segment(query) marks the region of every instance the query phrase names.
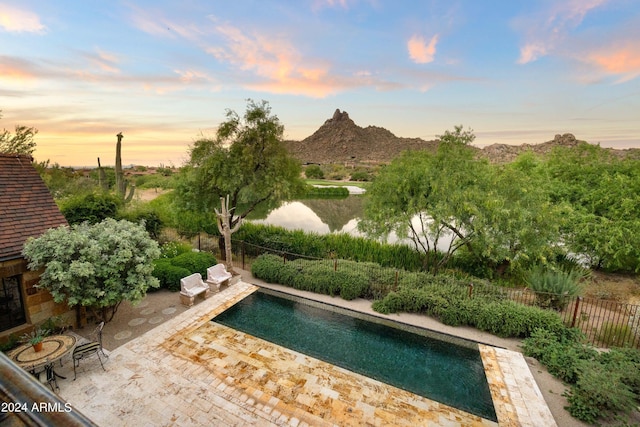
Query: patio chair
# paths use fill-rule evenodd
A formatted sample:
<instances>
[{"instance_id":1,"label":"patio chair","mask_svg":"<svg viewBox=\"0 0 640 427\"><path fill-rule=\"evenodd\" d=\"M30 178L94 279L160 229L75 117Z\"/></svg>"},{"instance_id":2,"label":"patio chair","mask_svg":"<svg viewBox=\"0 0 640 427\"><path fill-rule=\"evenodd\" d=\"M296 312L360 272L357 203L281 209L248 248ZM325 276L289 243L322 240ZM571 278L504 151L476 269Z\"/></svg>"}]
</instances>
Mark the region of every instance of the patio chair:
<instances>
[{"instance_id":1,"label":"patio chair","mask_svg":"<svg viewBox=\"0 0 640 427\"><path fill-rule=\"evenodd\" d=\"M104 325L104 320L96 328L90 336L95 340L77 346L73 351L72 356L74 367L74 381L76 378L76 367L79 367L80 360L96 355L104 371L105 370L101 356L101 355L108 359L108 355L104 353L102 345L102 332Z\"/></svg>"}]
</instances>

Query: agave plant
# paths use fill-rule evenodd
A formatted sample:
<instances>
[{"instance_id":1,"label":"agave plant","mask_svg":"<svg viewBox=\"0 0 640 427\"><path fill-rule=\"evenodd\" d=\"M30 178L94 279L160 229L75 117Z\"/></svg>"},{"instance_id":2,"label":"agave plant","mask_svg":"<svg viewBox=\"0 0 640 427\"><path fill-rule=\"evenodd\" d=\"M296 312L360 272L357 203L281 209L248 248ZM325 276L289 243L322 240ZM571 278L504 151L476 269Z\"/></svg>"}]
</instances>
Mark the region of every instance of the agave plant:
<instances>
[{"instance_id":1,"label":"agave plant","mask_svg":"<svg viewBox=\"0 0 640 427\"><path fill-rule=\"evenodd\" d=\"M561 311L566 307L570 299L579 295L582 291L582 286L580 282L584 275L581 271L572 269L567 271L552 269L546 269L541 266L535 266L529 273L526 281L529 287L536 295L538 305L545 308L550 308Z\"/></svg>"}]
</instances>

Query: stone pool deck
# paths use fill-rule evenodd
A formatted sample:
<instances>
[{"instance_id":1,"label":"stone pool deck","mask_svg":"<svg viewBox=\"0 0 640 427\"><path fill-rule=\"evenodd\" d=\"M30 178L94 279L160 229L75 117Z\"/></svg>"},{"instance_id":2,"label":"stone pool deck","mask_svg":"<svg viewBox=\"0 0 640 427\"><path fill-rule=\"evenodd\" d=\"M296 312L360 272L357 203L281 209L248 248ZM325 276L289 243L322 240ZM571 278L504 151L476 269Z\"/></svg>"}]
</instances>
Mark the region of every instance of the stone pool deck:
<instances>
[{"instance_id":1,"label":"stone pool deck","mask_svg":"<svg viewBox=\"0 0 640 427\"><path fill-rule=\"evenodd\" d=\"M112 351L103 371L97 361L83 360L77 381L70 381L73 377L71 363L65 363L61 373L71 374L69 380L61 381L59 395L100 426L223 426L257 425L262 426L417 426L555 426L555 422L522 355L517 352L481 345L481 352L499 422L495 423L318 360L210 322L213 317L258 288L253 285L240 281L144 334Z\"/></svg>"}]
</instances>

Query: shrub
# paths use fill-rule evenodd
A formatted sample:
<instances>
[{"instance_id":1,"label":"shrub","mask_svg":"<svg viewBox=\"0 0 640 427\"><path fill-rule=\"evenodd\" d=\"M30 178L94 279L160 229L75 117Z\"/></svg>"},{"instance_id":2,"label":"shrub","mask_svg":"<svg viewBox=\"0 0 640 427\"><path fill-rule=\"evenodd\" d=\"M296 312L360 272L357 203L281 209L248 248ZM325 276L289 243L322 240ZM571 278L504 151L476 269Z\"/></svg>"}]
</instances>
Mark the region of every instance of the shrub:
<instances>
[{"instance_id":1,"label":"shrub","mask_svg":"<svg viewBox=\"0 0 640 427\"><path fill-rule=\"evenodd\" d=\"M70 225L86 222L93 224L101 223L105 218L115 218L121 202L115 195L100 192L98 193L92 193L74 196L60 202L60 209Z\"/></svg>"},{"instance_id":2,"label":"shrub","mask_svg":"<svg viewBox=\"0 0 640 427\"><path fill-rule=\"evenodd\" d=\"M170 259L170 263L175 266L185 268L192 274L198 272L204 277L206 278L207 272L206 273L207 268L217 263L215 256L213 254L206 252L187 252Z\"/></svg>"},{"instance_id":3,"label":"shrub","mask_svg":"<svg viewBox=\"0 0 640 427\"><path fill-rule=\"evenodd\" d=\"M320 166L312 164L312 165L307 166L305 170L305 174L306 178L311 179L324 179L324 173Z\"/></svg>"},{"instance_id":4,"label":"shrub","mask_svg":"<svg viewBox=\"0 0 640 427\"><path fill-rule=\"evenodd\" d=\"M595 362L583 362L580 372L580 377L568 394L569 405L568 410L571 415L581 420L592 424L596 423L598 419L603 418L613 413L624 412L629 412L634 409L637 404L637 395L631 391L629 386L622 381L622 373L617 369Z\"/></svg>"},{"instance_id":5,"label":"shrub","mask_svg":"<svg viewBox=\"0 0 640 427\"><path fill-rule=\"evenodd\" d=\"M369 181L371 180L371 176L368 171L367 171L363 169L360 169L353 172L350 177L350 181L359 181L364 182Z\"/></svg>"},{"instance_id":6,"label":"shrub","mask_svg":"<svg viewBox=\"0 0 640 427\"><path fill-rule=\"evenodd\" d=\"M567 271L557 270L547 270L540 266L537 266L530 271L527 278L527 283L531 290L535 292L537 301L541 307L550 308L560 311L565 308L571 298L579 295L582 289L579 283L580 278L582 274L579 270L571 270Z\"/></svg>"},{"instance_id":7,"label":"shrub","mask_svg":"<svg viewBox=\"0 0 640 427\"><path fill-rule=\"evenodd\" d=\"M169 259L161 258L154 261L154 265L153 276L159 280L161 288L167 289L173 292L180 290L180 279L191 274L189 270L185 268L172 265Z\"/></svg>"},{"instance_id":8,"label":"shrub","mask_svg":"<svg viewBox=\"0 0 640 427\"><path fill-rule=\"evenodd\" d=\"M183 253L191 252L192 248L190 244L172 241L166 243L161 246L161 258L173 258Z\"/></svg>"},{"instance_id":9,"label":"shrub","mask_svg":"<svg viewBox=\"0 0 640 427\"><path fill-rule=\"evenodd\" d=\"M346 268L335 271L333 262L328 262L324 260L317 261L299 260L284 262L282 258L272 255L261 255L253 262L251 267L253 276L272 283L277 283L303 290L335 296L340 295L343 299L350 300L364 296L368 293L369 283L369 276L364 272Z\"/></svg>"},{"instance_id":10,"label":"shrub","mask_svg":"<svg viewBox=\"0 0 640 427\"><path fill-rule=\"evenodd\" d=\"M180 291L180 279L197 272L206 278L206 269L211 266L217 263L216 259L211 253L205 252L193 252L187 245L173 242L163 245L161 258L154 261L154 265L153 276L157 278L160 282L160 287L173 291ZM175 256L170 257L170 255L178 254Z\"/></svg>"},{"instance_id":11,"label":"shrub","mask_svg":"<svg viewBox=\"0 0 640 427\"><path fill-rule=\"evenodd\" d=\"M569 404L567 408L571 415L583 421L594 424L600 420L615 415L618 419L621 413L630 413L639 403L640 379L640 351L633 349L615 349L600 353L590 346L583 344L584 335L576 329L565 329L559 332L553 332L542 329L534 331L530 338L523 340L523 350L525 355L534 357L547 367L550 373L573 386L567 394Z\"/></svg>"}]
</instances>

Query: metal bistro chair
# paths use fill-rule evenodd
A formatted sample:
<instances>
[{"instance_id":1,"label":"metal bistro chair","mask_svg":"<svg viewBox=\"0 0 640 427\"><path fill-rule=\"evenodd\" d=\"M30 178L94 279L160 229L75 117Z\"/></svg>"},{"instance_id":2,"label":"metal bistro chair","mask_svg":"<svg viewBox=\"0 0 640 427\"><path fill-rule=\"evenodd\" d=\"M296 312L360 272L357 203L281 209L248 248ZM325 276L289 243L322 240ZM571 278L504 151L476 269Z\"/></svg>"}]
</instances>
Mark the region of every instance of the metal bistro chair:
<instances>
[{"instance_id":1,"label":"metal bistro chair","mask_svg":"<svg viewBox=\"0 0 640 427\"><path fill-rule=\"evenodd\" d=\"M78 345L73 351L72 358L74 365L74 381L76 378L76 369L82 359L96 355L104 371L106 371L105 369L100 355L101 355L108 359L108 355L104 353L102 345L102 332L104 325L104 321L99 324L91 335L95 340L90 342Z\"/></svg>"}]
</instances>

